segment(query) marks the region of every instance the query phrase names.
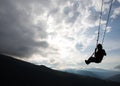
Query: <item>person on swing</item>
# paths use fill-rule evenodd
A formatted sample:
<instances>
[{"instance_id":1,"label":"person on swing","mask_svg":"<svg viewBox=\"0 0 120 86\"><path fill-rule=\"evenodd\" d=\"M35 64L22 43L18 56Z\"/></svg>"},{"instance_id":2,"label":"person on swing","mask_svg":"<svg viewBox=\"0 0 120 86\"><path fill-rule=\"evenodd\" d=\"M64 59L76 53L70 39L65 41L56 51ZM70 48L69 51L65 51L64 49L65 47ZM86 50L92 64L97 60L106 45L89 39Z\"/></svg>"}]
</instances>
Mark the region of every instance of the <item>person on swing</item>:
<instances>
[{"instance_id":1,"label":"person on swing","mask_svg":"<svg viewBox=\"0 0 120 86\"><path fill-rule=\"evenodd\" d=\"M103 49L101 44L98 44L95 50L95 51L91 57L87 60L85 60L85 62L87 65L91 63L91 62L100 63L102 60L105 55L106 57L106 53L104 49ZM94 55L94 56L93 57L93 55Z\"/></svg>"}]
</instances>

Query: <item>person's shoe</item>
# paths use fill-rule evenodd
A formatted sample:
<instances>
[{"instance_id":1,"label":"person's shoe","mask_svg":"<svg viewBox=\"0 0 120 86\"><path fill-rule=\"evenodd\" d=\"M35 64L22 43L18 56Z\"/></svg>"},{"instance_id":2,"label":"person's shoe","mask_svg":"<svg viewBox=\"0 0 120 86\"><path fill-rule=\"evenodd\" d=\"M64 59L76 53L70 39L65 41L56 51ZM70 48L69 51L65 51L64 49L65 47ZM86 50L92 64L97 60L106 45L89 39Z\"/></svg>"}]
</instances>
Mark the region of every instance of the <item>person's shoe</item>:
<instances>
[{"instance_id":1,"label":"person's shoe","mask_svg":"<svg viewBox=\"0 0 120 86\"><path fill-rule=\"evenodd\" d=\"M89 64L88 60L85 60L85 63L88 65Z\"/></svg>"}]
</instances>

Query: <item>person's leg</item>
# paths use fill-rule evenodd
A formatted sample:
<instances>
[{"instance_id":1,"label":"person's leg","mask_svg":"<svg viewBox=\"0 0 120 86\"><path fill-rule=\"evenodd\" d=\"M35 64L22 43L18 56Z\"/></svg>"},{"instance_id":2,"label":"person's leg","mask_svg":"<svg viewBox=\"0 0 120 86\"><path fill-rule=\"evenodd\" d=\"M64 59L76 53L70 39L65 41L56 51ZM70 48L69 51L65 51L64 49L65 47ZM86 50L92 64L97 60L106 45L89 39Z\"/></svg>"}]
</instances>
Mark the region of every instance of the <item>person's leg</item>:
<instances>
[{"instance_id":1,"label":"person's leg","mask_svg":"<svg viewBox=\"0 0 120 86\"><path fill-rule=\"evenodd\" d=\"M85 62L86 64L90 64L92 62L96 62L96 59L94 57L90 57L87 61L86 59Z\"/></svg>"},{"instance_id":2,"label":"person's leg","mask_svg":"<svg viewBox=\"0 0 120 86\"><path fill-rule=\"evenodd\" d=\"M85 63L88 65L89 64L88 60L85 60Z\"/></svg>"}]
</instances>

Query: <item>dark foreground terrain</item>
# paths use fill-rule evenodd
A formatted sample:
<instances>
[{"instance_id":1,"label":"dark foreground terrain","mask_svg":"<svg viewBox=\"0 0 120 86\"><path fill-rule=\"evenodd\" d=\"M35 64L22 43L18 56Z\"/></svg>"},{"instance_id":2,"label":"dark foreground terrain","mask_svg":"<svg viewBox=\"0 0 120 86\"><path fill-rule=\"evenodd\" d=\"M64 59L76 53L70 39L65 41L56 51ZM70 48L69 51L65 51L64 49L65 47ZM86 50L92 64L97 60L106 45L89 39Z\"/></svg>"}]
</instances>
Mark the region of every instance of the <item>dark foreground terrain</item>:
<instances>
[{"instance_id":1,"label":"dark foreground terrain","mask_svg":"<svg viewBox=\"0 0 120 86\"><path fill-rule=\"evenodd\" d=\"M35 65L30 63L15 59L9 56L7 56L0 54L0 86L120 86L120 83L116 83L116 82L102 80L85 76L72 74L73 73L68 73L55 70L49 68L42 65L40 66Z\"/></svg>"}]
</instances>

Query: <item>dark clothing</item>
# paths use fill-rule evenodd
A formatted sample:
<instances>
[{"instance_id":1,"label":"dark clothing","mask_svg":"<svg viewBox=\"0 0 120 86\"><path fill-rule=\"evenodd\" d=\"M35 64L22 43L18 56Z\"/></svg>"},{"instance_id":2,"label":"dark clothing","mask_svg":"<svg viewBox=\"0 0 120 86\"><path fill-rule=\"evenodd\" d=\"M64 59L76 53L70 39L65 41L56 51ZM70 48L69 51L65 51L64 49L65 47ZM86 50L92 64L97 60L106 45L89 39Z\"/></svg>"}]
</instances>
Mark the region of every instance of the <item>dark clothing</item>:
<instances>
[{"instance_id":1,"label":"dark clothing","mask_svg":"<svg viewBox=\"0 0 120 86\"><path fill-rule=\"evenodd\" d=\"M101 62L104 56L105 54L106 56L106 53L104 49L100 50L99 49L96 53L95 51L95 57L93 58L95 58L97 62Z\"/></svg>"},{"instance_id":2,"label":"dark clothing","mask_svg":"<svg viewBox=\"0 0 120 86\"><path fill-rule=\"evenodd\" d=\"M99 63L101 62L104 56L105 54L106 56L106 53L104 49L97 49L96 51L95 49L94 58L92 55L88 60L84 61L88 64L92 62Z\"/></svg>"}]
</instances>

